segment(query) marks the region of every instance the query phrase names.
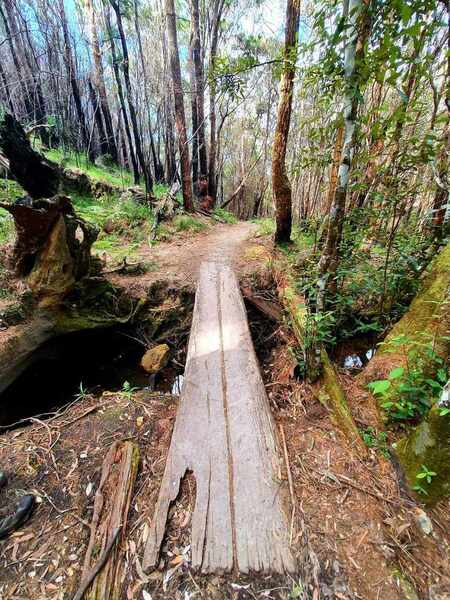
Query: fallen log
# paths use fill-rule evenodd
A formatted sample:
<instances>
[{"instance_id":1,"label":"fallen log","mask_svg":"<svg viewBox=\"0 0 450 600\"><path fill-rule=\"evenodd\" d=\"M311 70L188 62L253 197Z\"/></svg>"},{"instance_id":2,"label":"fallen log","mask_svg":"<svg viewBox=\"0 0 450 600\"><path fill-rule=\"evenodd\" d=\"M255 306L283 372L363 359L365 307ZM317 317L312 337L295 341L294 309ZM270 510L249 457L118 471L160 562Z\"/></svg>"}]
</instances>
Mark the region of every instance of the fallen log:
<instances>
[{"instance_id":1,"label":"fallen log","mask_svg":"<svg viewBox=\"0 0 450 600\"><path fill-rule=\"evenodd\" d=\"M83 570L79 589L72 600L80 600L85 596L93 600L107 600L121 597L120 591L123 578L125 548L123 546L125 538L129 509L139 464L139 450L136 444L128 440L121 442L115 442L110 448L103 463L100 483L95 495L90 537L85 557ZM94 548L99 550L100 561L92 566Z\"/></svg>"},{"instance_id":2,"label":"fallen log","mask_svg":"<svg viewBox=\"0 0 450 600\"><path fill-rule=\"evenodd\" d=\"M40 358L41 347L52 338L79 331L102 328L130 321L142 305L143 301L132 301L123 290L114 287L105 280L91 278L77 284L71 296L58 305L42 307L31 306L24 309L28 318L0 332L0 394L29 366Z\"/></svg>"},{"instance_id":3,"label":"fallen log","mask_svg":"<svg viewBox=\"0 0 450 600\"><path fill-rule=\"evenodd\" d=\"M259 311L275 322L281 322L283 315L282 311L279 305L274 302L269 301L262 298L256 295L250 288L245 286L241 286L241 290L243 297Z\"/></svg>"},{"instance_id":4,"label":"fallen log","mask_svg":"<svg viewBox=\"0 0 450 600\"><path fill-rule=\"evenodd\" d=\"M275 429L247 323L245 309L236 278L229 267L205 262L201 267L189 344L185 377L169 453L145 552L143 566L147 571L157 566L169 508L179 493L180 483L188 470L195 476L197 494L192 521L191 546L193 568L208 572L236 570L241 572L258 571L278 573L294 571L295 565L289 546L289 527L284 508L286 492L280 489L279 475L281 464Z\"/></svg>"},{"instance_id":5,"label":"fallen log","mask_svg":"<svg viewBox=\"0 0 450 600\"><path fill-rule=\"evenodd\" d=\"M292 329L302 351L306 367L307 377L313 382L317 382L318 398L329 410L336 426L342 431L350 445L358 450L363 456L367 453L367 449L361 437L349 407L345 393L341 386L335 369L323 345L318 343L308 344L304 341L308 335L307 331L308 311L305 298L296 291L289 273L289 267L284 263L275 262L273 268L274 278L277 284L279 297L291 319Z\"/></svg>"}]
</instances>

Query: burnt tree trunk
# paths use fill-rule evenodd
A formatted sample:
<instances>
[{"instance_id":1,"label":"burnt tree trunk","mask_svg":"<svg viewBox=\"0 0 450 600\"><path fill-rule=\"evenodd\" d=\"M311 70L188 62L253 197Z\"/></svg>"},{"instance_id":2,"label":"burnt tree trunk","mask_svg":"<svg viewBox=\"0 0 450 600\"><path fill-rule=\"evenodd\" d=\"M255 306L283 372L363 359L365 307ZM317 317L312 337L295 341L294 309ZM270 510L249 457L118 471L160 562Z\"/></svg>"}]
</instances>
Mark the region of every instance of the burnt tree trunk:
<instances>
[{"instance_id":1,"label":"burnt tree trunk","mask_svg":"<svg viewBox=\"0 0 450 600\"><path fill-rule=\"evenodd\" d=\"M111 5L116 15L116 19L121 43L123 58L122 65L125 84L126 95L133 132L136 153L140 168L145 180L147 191L151 192L153 188L153 180L145 160L142 148L141 138L137 121L137 117L132 95L132 90L129 69L129 55L122 20L119 4L114 0L110 0Z\"/></svg>"},{"instance_id":2,"label":"burnt tree trunk","mask_svg":"<svg viewBox=\"0 0 450 600\"><path fill-rule=\"evenodd\" d=\"M116 49L108 8L105 5L104 15L109 39L111 46L112 66L117 86L117 90L119 102L123 119L123 123L128 143L128 153L131 161L134 179L134 183L137 185L140 181L140 175L137 161L133 146L133 141L127 114L126 109L125 100L119 68L119 64Z\"/></svg>"},{"instance_id":3,"label":"burnt tree trunk","mask_svg":"<svg viewBox=\"0 0 450 600\"><path fill-rule=\"evenodd\" d=\"M179 55L176 26L176 18L174 0L165 0L166 19L169 47L170 66L171 70L175 112L175 119L178 136L182 184L183 200L185 210L190 212L194 210L192 195L192 185L190 169L189 149L186 131L186 124Z\"/></svg>"},{"instance_id":4,"label":"burnt tree trunk","mask_svg":"<svg viewBox=\"0 0 450 600\"><path fill-rule=\"evenodd\" d=\"M77 75L73 58L72 50L67 22L64 5L64 0L59 0L60 11L64 43L64 60L68 78L70 82L78 119L80 126L82 140L84 148L88 155L89 160L93 162L95 158L91 146L90 139L82 103L80 90L78 84Z\"/></svg>"},{"instance_id":5,"label":"burnt tree trunk","mask_svg":"<svg viewBox=\"0 0 450 600\"><path fill-rule=\"evenodd\" d=\"M92 53L94 64L94 82L99 98L99 102L104 123L106 145L107 149L106 153L110 155L113 162L118 163L118 151L113 129L112 118L108 102L102 61L100 47L97 30L97 22L93 0L86 0L86 4L89 15L91 37Z\"/></svg>"},{"instance_id":6,"label":"burnt tree trunk","mask_svg":"<svg viewBox=\"0 0 450 600\"><path fill-rule=\"evenodd\" d=\"M32 148L22 126L12 115L6 113L0 123L0 148L2 152L9 161L9 169L11 174L33 199L52 196L58 193L60 181L60 172L58 166L47 159Z\"/></svg>"}]
</instances>

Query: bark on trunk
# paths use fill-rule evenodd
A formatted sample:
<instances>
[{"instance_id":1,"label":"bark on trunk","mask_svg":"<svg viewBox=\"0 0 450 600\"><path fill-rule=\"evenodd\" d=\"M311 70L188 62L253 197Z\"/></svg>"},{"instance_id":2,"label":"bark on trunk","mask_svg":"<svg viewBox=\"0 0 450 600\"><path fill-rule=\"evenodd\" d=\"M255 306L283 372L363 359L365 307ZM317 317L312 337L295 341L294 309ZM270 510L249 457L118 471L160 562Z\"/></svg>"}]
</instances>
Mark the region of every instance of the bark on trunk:
<instances>
[{"instance_id":1,"label":"bark on trunk","mask_svg":"<svg viewBox=\"0 0 450 600\"><path fill-rule=\"evenodd\" d=\"M345 66L345 87L343 115L344 119L344 140L342 152L342 158L338 173L338 182L329 217L327 237L319 264L319 290L317 304L318 311L324 311L325 292L336 293L336 276L340 255L340 250L345 212L345 205L349 181L350 169L354 148L356 119L360 96L361 77L357 66L362 64L365 41L369 32L368 11L370 0L350 0L348 17L350 26L349 38L346 45L344 62Z\"/></svg>"},{"instance_id":2,"label":"bark on trunk","mask_svg":"<svg viewBox=\"0 0 450 600\"><path fill-rule=\"evenodd\" d=\"M432 219L434 236L436 240L440 240L443 236L444 232L444 223L447 210L447 205L450 204L450 179L449 175L450 141L450 0L444 0L447 10L448 30L447 67L445 93L446 117L446 121L444 127L442 143L442 148L438 163L436 177L437 185L433 205L433 215Z\"/></svg>"},{"instance_id":3,"label":"bark on trunk","mask_svg":"<svg viewBox=\"0 0 450 600\"><path fill-rule=\"evenodd\" d=\"M147 191L151 192L153 188L153 180L145 160L142 148L140 132L138 126L136 112L133 100L131 83L129 71L129 58L128 49L125 36L119 4L114 0L109 0L116 15L116 19L121 43L123 58L122 62L126 93L127 100L131 122L133 131L135 148L138 161L145 180Z\"/></svg>"},{"instance_id":4,"label":"bark on trunk","mask_svg":"<svg viewBox=\"0 0 450 600\"><path fill-rule=\"evenodd\" d=\"M224 5L224 0L215 0L213 7L213 13L210 52L209 68L210 74L209 87L210 105L209 103L210 136L208 174L208 193L215 203L216 197L216 170L217 148L216 115L216 85L214 72L217 55L218 42L219 36L219 27Z\"/></svg>"},{"instance_id":5,"label":"bark on trunk","mask_svg":"<svg viewBox=\"0 0 450 600\"><path fill-rule=\"evenodd\" d=\"M97 30L97 22L93 0L85 0L89 16L93 61L94 59L94 83L99 96L99 101L104 122L105 130L105 140L108 154L110 155L113 162L118 163L118 151L113 129L112 120L108 102L100 47Z\"/></svg>"},{"instance_id":6,"label":"bark on trunk","mask_svg":"<svg viewBox=\"0 0 450 600\"><path fill-rule=\"evenodd\" d=\"M140 178L139 170L133 146L133 141L128 118L120 73L118 60L114 38L112 30L109 12L107 7L105 7L105 19L111 46L112 64L117 86L117 91L125 130L128 143L128 153L130 157L132 165L134 180L135 185L139 184Z\"/></svg>"},{"instance_id":7,"label":"bark on trunk","mask_svg":"<svg viewBox=\"0 0 450 600\"><path fill-rule=\"evenodd\" d=\"M6 114L0 122L0 149L8 160L10 173L27 192L33 198L51 197L58 193L60 182L60 171L57 165L48 160L40 154L33 150L22 126L12 115Z\"/></svg>"},{"instance_id":8,"label":"bark on trunk","mask_svg":"<svg viewBox=\"0 0 450 600\"><path fill-rule=\"evenodd\" d=\"M157 151L154 140L154 135L151 121L150 106L150 99L148 94L147 83L148 80L140 29L138 11L138 1L135 0L134 5L134 17L136 34L137 36L139 53L144 81L144 89L145 101L147 106L148 120L148 129L150 141L150 146L154 168L154 173L156 182L159 183L164 181L164 170L160 160L159 151L159 146Z\"/></svg>"},{"instance_id":9,"label":"bark on trunk","mask_svg":"<svg viewBox=\"0 0 450 600\"><path fill-rule=\"evenodd\" d=\"M272 187L276 213L276 222L275 243L290 242L292 223L292 211L291 188L286 171L286 154L292 108L295 70L297 54L297 40L300 16L300 0L287 0L286 27L283 66L280 85L280 94L277 117L277 122L274 137L272 152Z\"/></svg>"},{"instance_id":10,"label":"bark on trunk","mask_svg":"<svg viewBox=\"0 0 450 600\"><path fill-rule=\"evenodd\" d=\"M175 119L178 137L182 183L183 201L185 210L191 212L194 210L192 195L192 183L190 169L189 149L186 131L186 124L179 55L176 26L176 18L174 0L165 0L166 19L169 47L170 66L171 70L174 101L175 113Z\"/></svg>"},{"instance_id":11,"label":"bark on trunk","mask_svg":"<svg viewBox=\"0 0 450 600\"><path fill-rule=\"evenodd\" d=\"M199 4L198 0L191 1L193 35L192 56L194 68L195 80L195 92L197 112L198 133L197 134L198 144L200 177L207 177L207 153L205 135L204 87L203 53L201 46L200 25Z\"/></svg>"},{"instance_id":12,"label":"bark on trunk","mask_svg":"<svg viewBox=\"0 0 450 600\"><path fill-rule=\"evenodd\" d=\"M89 160L94 161L95 157L91 146L91 142L82 103L80 90L78 84L77 74L73 57L68 27L64 5L64 0L59 0L60 12L62 25L64 44L64 59L68 78L70 82L80 128L83 146L87 153Z\"/></svg>"}]
</instances>

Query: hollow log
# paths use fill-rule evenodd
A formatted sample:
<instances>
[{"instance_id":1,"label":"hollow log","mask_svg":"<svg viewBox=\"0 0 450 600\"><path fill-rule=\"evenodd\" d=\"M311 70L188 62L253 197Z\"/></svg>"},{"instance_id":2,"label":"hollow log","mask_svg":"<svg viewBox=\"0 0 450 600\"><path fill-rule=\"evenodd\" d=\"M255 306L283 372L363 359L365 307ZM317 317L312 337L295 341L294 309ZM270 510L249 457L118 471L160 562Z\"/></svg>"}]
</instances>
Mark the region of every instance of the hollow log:
<instances>
[{"instance_id":1,"label":"hollow log","mask_svg":"<svg viewBox=\"0 0 450 600\"><path fill-rule=\"evenodd\" d=\"M189 344L186 371L175 425L159 496L145 551L143 566L146 571L157 566L160 547L164 537L169 507L178 495L181 479L191 470L196 480L197 495L192 520L192 567L207 572L228 571L234 568L240 572L258 571L278 573L295 571L295 566L289 545L289 525L284 509L284 494L278 479L281 465L273 419L250 335L243 301L236 278L229 267L205 262L201 267Z\"/></svg>"},{"instance_id":2,"label":"hollow log","mask_svg":"<svg viewBox=\"0 0 450 600\"><path fill-rule=\"evenodd\" d=\"M59 191L60 183L60 170L58 166L34 150L31 145L25 131L18 121L10 113L5 113L0 122L0 150L9 162L9 169L11 174L33 199L54 197Z\"/></svg>"},{"instance_id":3,"label":"hollow log","mask_svg":"<svg viewBox=\"0 0 450 600\"><path fill-rule=\"evenodd\" d=\"M31 317L0 332L0 394L29 366L41 357L41 347L52 338L79 331L108 327L129 322L142 306L144 301L133 302L121 289L115 289L107 280L91 278L77 284L70 296L64 301L57 305L33 308Z\"/></svg>"}]
</instances>

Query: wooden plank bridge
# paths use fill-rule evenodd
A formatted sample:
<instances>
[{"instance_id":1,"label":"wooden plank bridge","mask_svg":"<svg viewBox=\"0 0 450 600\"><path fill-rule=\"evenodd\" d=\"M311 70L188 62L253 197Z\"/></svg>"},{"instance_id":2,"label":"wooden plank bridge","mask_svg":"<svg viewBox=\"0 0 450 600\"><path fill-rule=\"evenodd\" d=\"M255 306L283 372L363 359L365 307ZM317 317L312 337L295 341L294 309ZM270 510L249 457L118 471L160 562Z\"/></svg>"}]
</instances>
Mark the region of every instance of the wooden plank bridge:
<instances>
[{"instance_id":1,"label":"wooden plank bridge","mask_svg":"<svg viewBox=\"0 0 450 600\"><path fill-rule=\"evenodd\" d=\"M243 301L236 278L230 267L216 263L204 263L201 267L189 344L184 383L160 492L145 552L144 567L148 571L158 565L158 557L165 530L169 507L179 493L181 480L189 470L195 475L197 495L192 521L191 547L193 567L208 572L236 570L243 573L258 571L274 573L293 572L295 567L289 544L289 526L280 477L281 462L273 420L250 334Z\"/></svg>"}]
</instances>

